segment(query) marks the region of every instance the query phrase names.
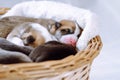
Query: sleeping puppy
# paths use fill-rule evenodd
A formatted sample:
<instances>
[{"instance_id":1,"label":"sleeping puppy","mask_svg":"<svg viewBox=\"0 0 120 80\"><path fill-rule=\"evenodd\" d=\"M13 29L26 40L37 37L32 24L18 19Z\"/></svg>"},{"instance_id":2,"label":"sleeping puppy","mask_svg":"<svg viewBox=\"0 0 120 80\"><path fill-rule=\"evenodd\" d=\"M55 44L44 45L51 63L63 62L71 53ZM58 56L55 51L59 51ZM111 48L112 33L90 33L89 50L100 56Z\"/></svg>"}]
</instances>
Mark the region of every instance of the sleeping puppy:
<instances>
[{"instance_id":1,"label":"sleeping puppy","mask_svg":"<svg viewBox=\"0 0 120 80\"><path fill-rule=\"evenodd\" d=\"M58 22L57 22L53 25L51 27L49 32L55 36L59 41L67 44L73 44L71 45L76 46L76 43L81 34L83 30L75 21L69 20L64 20L66 19L62 20Z\"/></svg>"},{"instance_id":2,"label":"sleeping puppy","mask_svg":"<svg viewBox=\"0 0 120 80\"><path fill-rule=\"evenodd\" d=\"M56 38L49 33L46 28L41 25L37 23L27 22L24 23L14 28L13 31L11 31L10 35L9 33L6 39L11 42L21 46L28 46L37 47L39 45L44 44L44 43L52 40L56 40Z\"/></svg>"},{"instance_id":3,"label":"sleeping puppy","mask_svg":"<svg viewBox=\"0 0 120 80\"><path fill-rule=\"evenodd\" d=\"M50 41L46 43L37 47L31 52L29 56L34 62L38 62L50 60L57 60L62 59L70 55L75 55L77 53L76 48L71 45L69 45L55 41Z\"/></svg>"},{"instance_id":4,"label":"sleeping puppy","mask_svg":"<svg viewBox=\"0 0 120 80\"><path fill-rule=\"evenodd\" d=\"M32 62L32 61L29 57L24 54L20 52L10 51L5 50L0 48L0 64L7 64L20 63Z\"/></svg>"}]
</instances>

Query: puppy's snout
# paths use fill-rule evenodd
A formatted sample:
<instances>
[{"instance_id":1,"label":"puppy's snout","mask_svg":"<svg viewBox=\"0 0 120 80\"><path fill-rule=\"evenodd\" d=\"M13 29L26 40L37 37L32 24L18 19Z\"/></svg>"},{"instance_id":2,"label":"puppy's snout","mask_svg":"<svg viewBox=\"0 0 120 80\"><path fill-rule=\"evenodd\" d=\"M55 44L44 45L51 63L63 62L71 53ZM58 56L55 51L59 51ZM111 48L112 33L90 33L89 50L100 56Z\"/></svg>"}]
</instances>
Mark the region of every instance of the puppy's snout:
<instances>
[{"instance_id":1,"label":"puppy's snout","mask_svg":"<svg viewBox=\"0 0 120 80\"><path fill-rule=\"evenodd\" d=\"M23 39L23 41L24 45L28 45L34 42L35 40L35 38L31 35Z\"/></svg>"},{"instance_id":2,"label":"puppy's snout","mask_svg":"<svg viewBox=\"0 0 120 80\"><path fill-rule=\"evenodd\" d=\"M27 37L27 43L29 44L34 42L35 40L35 38L34 37L30 35L30 36Z\"/></svg>"}]
</instances>

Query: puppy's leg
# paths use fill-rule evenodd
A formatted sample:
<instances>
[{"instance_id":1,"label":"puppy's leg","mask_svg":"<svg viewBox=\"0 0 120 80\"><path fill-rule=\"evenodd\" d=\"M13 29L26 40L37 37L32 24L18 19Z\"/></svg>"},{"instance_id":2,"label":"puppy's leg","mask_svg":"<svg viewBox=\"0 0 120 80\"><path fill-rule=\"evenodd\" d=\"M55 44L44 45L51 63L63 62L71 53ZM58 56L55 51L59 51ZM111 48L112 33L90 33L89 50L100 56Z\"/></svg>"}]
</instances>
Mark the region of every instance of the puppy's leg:
<instances>
[{"instance_id":1,"label":"puppy's leg","mask_svg":"<svg viewBox=\"0 0 120 80\"><path fill-rule=\"evenodd\" d=\"M0 50L0 64L7 64L18 63L31 62L33 61L27 56L19 52L14 52L1 49Z\"/></svg>"},{"instance_id":2,"label":"puppy's leg","mask_svg":"<svg viewBox=\"0 0 120 80\"><path fill-rule=\"evenodd\" d=\"M21 46L15 45L15 44L8 41L4 38L0 38L0 48L4 49L5 50L13 51L22 52L24 54L29 55L29 53L34 49L26 46Z\"/></svg>"},{"instance_id":3,"label":"puppy's leg","mask_svg":"<svg viewBox=\"0 0 120 80\"><path fill-rule=\"evenodd\" d=\"M20 38L16 37L15 37L8 39L7 37L7 40L15 44L20 46L24 46L23 42Z\"/></svg>"},{"instance_id":4,"label":"puppy's leg","mask_svg":"<svg viewBox=\"0 0 120 80\"><path fill-rule=\"evenodd\" d=\"M19 38L20 34L20 30L19 29L21 28L16 28L18 27L14 28L14 30L10 32L6 38L6 40L7 40L17 45L24 46L23 41Z\"/></svg>"}]
</instances>

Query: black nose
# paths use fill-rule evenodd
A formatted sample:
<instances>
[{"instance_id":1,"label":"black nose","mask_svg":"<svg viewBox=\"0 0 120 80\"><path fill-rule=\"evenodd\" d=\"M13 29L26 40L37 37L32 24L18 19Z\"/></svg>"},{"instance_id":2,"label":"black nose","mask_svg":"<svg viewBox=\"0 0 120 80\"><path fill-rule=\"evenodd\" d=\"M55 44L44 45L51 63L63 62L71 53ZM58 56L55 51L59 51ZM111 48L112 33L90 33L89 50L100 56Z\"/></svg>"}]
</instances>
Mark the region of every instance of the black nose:
<instances>
[{"instance_id":1,"label":"black nose","mask_svg":"<svg viewBox=\"0 0 120 80\"><path fill-rule=\"evenodd\" d=\"M35 40L35 38L31 35L27 37L27 43L29 44L34 42Z\"/></svg>"}]
</instances>

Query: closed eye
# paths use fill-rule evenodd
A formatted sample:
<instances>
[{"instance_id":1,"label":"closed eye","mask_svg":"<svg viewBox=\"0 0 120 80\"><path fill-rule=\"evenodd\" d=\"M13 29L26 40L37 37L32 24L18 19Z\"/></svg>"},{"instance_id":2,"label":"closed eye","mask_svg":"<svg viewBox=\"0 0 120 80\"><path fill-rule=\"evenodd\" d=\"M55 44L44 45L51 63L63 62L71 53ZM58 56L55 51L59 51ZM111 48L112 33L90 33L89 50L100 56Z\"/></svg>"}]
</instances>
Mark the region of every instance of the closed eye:
<instances>
[{"instance_id":1,"label":"closed eye","mask_svg":"<svg viewBox=\"0 0 120 80\"><path fill-rule=\"evenodd\" d=\"M63 35L68 34L73 34L75 32L70 29L62 29L61 32Z\"/></svg>"}]
</instances>

